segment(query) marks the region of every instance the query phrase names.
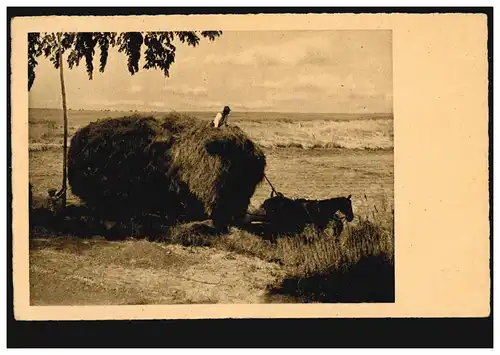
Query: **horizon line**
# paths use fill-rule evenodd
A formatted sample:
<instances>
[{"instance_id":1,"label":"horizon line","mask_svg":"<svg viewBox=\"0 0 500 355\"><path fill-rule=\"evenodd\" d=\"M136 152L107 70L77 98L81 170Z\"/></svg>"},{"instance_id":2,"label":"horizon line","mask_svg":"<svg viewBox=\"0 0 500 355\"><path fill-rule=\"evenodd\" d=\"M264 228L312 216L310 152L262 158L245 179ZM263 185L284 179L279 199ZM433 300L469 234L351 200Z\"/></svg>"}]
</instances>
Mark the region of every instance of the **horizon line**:
<instances>
[{"instance_id":1,"label":"horizon line","mask_svg":"<svg viewBox=\"0 0 500 355\"><path fill-rule=\"evenodd\" d=\"M68 108L68 110L81 111L90 111L109 112L113 111L118 112L157 112L161 113L174 112L197 112L201 113L212 112L212 111L216 112L218 110L212 110L208 109L202 110L191 110L187 109L181 110L172 109L168 110L144 109L139 110L137 109L110 109L88 108ZM327 111L323 112L303 111L270 111L248 110L244 110L238 111L232 110L232 112L251 113L283 113L316 114L351 114L355 115L370 114L389 115L393 115L395 112L343 112ZM31 109L62 110L62 108L58 107L27 107Z\"/></svg>"}]
</instances>

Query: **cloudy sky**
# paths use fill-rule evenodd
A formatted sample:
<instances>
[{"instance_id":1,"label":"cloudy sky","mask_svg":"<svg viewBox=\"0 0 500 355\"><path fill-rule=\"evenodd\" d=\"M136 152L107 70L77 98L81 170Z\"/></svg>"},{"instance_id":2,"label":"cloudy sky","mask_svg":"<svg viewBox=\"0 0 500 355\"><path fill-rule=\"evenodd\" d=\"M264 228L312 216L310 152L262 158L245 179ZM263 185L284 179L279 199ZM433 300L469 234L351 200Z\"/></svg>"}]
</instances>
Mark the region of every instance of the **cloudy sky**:
<instances>
[{"instance_id":1,"label":"cloudy sky","mask_svg":"<svg viewBox=\"0 0 500 355\"><path fill-rule=\"evenodd\" d=\"M93 80L88 80L83 61L78 68L65 71L68 107L75 109L147 109L161 111L175 110L216 111L229 104L233 111L319 112L359 113L366 112L392 112L392 35L390 31L380 30L345 31L273 31L227 32L213 42L203 41L195 49L178 43L175 63L171 67L170 78L165 78L161 71L142 69L133 76L128 73L125 55L111 50L105 73L95 71ZM59 73L45 58L40 58L36 73L36 79L29 95L30 107L61 108ZM93 66L98 67L98 51Z\"/></svg>"}]
</instances>

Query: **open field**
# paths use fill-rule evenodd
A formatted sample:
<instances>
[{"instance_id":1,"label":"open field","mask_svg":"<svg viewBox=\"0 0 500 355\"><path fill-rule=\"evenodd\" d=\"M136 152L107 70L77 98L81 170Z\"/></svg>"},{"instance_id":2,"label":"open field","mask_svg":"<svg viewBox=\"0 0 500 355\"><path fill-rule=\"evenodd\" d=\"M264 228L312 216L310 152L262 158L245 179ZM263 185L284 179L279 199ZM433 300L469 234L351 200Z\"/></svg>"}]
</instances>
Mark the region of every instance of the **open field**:
<instances>
[{"instance_id":1,"label":"open field","mask_svg":"<svg viewBox=\"0 0 500 355\"><path fill-rule=\"evenodd\" d=\"M393 150L393 121L391 115L374 114L370 115L279 113L235 113L230 115L229 122L239 126L255 141L265 148L290 147L303 148L337 148L383 150ZM30 109L30 140L33 149L42 149L44 144L50 147L62 144L62 129L54 130L61 127L61 110ZM69 114L69 130L70 134L91 121L99 119L121 117L134 114L136 112L112 111L77 111L71 110ZM214 113L210 112L192 112L191 115L206 121L213 119ZM159 112L144 112L143 114L159 117L163 114Z\"/></svg>"},{"instance_id":2,"label":"open field","mask_svg":"<svg viewBox=\"0 0 500 355\"><path fill-rule=\"evenodd\" d=\"M327 234L319 236L310 231L303 232L312 242L305 243L302 238L282 238L275 245L245 231L233 227L227 235L211 237L201 235L201 246L186 245L194 243L180 241L183 245L148 241L145 236L132 240L109 242L98 236L88 239L60 235L56 237L51 231L39 230L33 232L30 249L31 300L33 304L136 304L309 302L313 301L340 302L393 301L393 184L392 119L385 117L329 118L322 116L307 120L301 115L279 117L262 113L263 117L236 117L233 124L238 124L247 134L264 147L267 159L266 174L278 190L287 196L321 199L352 194L355 219L338 240ZM35 196L46 196L47 189L60 187L62 178L62 132L58 110L30 110L30 178ZM89 111L70 111L70 134L90 121L103 117L119 117L125 113ZM258 188L251 201L252 207L258 207L271 193L270 187L264 182ZM76 197L70 195L70 201L77 202Z\"/></svg>"}]
</instances>

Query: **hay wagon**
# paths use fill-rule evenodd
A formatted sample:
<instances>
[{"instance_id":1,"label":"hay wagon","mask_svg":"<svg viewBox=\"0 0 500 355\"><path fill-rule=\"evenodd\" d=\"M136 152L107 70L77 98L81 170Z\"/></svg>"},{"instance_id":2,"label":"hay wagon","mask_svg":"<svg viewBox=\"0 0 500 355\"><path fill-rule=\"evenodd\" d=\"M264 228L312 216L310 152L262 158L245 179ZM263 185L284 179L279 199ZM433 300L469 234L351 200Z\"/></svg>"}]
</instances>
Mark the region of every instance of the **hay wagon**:
<instances>
[{"instance_id":1,"label":"hay wagon","mask_svg":"<svg viewBox=\"0 0 500 355\"><path fill-rule=\"evenodd\" d=\"M263 179L266 163L265 156L261 149L249 139L238 126L229 126L222 129L208 127L205 122L189 116L174 113L158 118L147 116L136 116L99 120L81 128L72 138L68 158L68 179L73 193L82 201L105 218L125 221L143 215L160 215L172 224L182 222L211 219L216 227L225 228L244 216L256 187Z\"/></svg>"}]
</instances>

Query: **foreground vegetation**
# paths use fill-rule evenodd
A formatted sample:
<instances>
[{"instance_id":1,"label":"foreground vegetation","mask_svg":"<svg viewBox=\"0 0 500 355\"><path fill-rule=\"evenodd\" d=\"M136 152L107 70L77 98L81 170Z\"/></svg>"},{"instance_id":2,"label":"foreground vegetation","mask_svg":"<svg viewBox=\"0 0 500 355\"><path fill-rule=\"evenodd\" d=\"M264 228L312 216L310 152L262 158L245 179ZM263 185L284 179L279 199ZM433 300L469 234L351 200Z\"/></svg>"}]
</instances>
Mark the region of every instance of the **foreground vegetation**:
<instances>
[{"instance_id":1,"label":"foreground vegetation","mask_svg":"<svg viewBox=\"0 0 500 355\"><path fill-rule=\"evenodd\" d=\"M198 226L194 228L185 225L174 228L165 240L186 245L203 245L255 256L270 262L277 262L286 268L286 277L280 285L270 285L269 290L270 295L291 295L301 302L319 301L324 302L394 302L394 236L393 211L377 210L375 206L370 215L358 216L356 222L347 226L339 237L334 236L332 224L320 233L310 226L299 235L283 236L272 242L243 229L233 227L227 235L212 235Z\"/></svg>"},{"instance_id":2,"label":"foreground vegetation","mask_svg":"<svg viewBox=\"0 0 500 355\"><path fill-rule=\"evenodd\" d=\"M334 237L333 226L329 226L320 233L310 226L298 235L281 236L275 240L269 240L257 235L242 227L232 227L228 233L220 234L207 222L196 222L161 228L162 233L144 234L145 230L132 225L128 228L116 225L108 232L107 238L126 240L131 238L148 239L153 243L179 244L184 246L207 247L259 258L264 261L279 264L285 271L285 276L277 282L267 285L268 302L280 302L282 296L295 302L394 302L394 236L392 211L374 208L370 213L363 216L357 216L353 223L349 223L339 237ZM47 228L33 227L31 233L32 238L62 235L92 237L92 233L84 233L84 220L72 225L66 217L66 224Z\"/></svg>"}]
</instances>

